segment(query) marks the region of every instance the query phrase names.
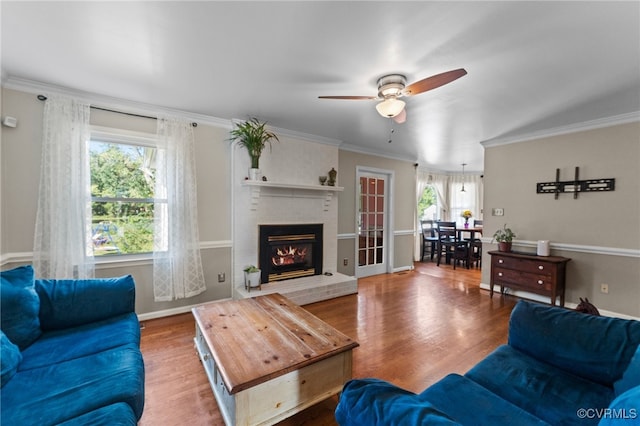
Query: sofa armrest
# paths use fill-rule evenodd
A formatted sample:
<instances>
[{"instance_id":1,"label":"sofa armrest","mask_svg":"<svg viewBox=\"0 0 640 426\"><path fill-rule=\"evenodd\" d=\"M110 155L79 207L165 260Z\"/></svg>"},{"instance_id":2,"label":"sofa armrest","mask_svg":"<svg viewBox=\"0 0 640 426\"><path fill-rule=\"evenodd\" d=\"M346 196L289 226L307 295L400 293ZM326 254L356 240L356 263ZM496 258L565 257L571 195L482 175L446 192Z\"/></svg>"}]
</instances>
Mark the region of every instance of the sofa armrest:
<instances>
[{"instance_id":1,"label":"sofa armrest","mask_svg":"<svg viewBox=\"0 0 640 426\"><path fill-rule=\"evenodd\" d=\"M418 425L445 425L449 426L458 425L454 420L433 406L430 402L423 400L417 395L385 381L372 378L355 379L346 383L342 391L335 413L336 422L341 426L382 425L389 426Z\"/></svg>"},{"instance_id":2,"label":"sofa armrest","mask_svg":"<svg viewBox=\"0 0 640 426\"><path fill-rule=\"evenodd\" d=\"M39 279L35 281L36 290L40 299L40 323L42 330L51 330L71 327L102 320L123 314L134 312L135 306L135 284L132 275L127 275L122 277L112 278L86 279Z\"/></svg>"}]
</instances>

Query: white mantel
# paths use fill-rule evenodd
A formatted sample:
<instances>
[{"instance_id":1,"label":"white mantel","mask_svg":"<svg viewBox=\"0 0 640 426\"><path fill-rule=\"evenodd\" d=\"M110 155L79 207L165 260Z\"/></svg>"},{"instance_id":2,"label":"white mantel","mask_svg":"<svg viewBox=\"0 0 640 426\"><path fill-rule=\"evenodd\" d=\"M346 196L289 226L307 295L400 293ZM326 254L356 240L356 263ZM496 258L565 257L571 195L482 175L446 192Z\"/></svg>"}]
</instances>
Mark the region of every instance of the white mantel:
<instances>
[{"instance_id":1,"label":"white mantel","mask_svg":"<svg viewBox=\"0 0 640 426\"><path fill-rule=\"evenodd\" d=\"M317 223L323 224L323 273L332 274L331 285L343 277L350 282L351 292L357 292L357 284L354 277L346 277L337 273L337 193L343 189L339 186L324 187L319 184L319 176L326 175L334 167L338 172L338 184L340 177L338 166L338 146L281 136L279 142L274 142L271 151L265 150L260 160L260 171L267 181L246 181L250 164L247 151L235 145L232 150L232 202L233 274L234 297L243 297L244 283L243 269L248 265L258 265L258 236L259 224L294 224ZM262 291L267 292L277 291L278 286L289 289L297 284L294 279L280 282L270 283L262 286ZM309 277L299 283L306 287L313 286L314 280ZM321 275L317 280L320 286L322 281ZM259 293L251 291L251 296Z\"/></svg>"}]
</instances>

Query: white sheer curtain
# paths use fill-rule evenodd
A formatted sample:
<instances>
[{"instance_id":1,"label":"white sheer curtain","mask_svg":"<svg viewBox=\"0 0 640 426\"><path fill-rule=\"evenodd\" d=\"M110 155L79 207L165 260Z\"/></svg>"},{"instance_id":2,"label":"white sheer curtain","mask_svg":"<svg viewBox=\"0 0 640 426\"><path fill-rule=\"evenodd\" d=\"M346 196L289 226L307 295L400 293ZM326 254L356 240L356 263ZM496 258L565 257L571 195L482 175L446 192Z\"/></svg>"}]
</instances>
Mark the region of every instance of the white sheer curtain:
<instances>
[{"instance_id":1,"label":"white sheer curtain","mask_svg":"<svg viewBox=\"0 0 640 426\"><path fill-rule=\"evenodd\" d=\"M437 199L439 211L438 218L440 220L446 220L449 210L449 198L448 194L449 180L449 176L441 174L429 173L428 179L428 183L434 187L436 191Z\"/></svg>"},{"instance_id":2,"label":"white sheer curtain","mask_svg":"<svg viewBox=\"0 0 640 426\"><path fill-rule=\"evenodd\" d=\"M472 219L482 219L482 194L483 190L482 179L479 175L465 175L458 174L450 176L449 194L450 206L450 211L449 220L455 221L459 224L465 223L461 215L463 210L470 210L474 214ZM464 184L465 192L461 191L463 182Z\"/></svg>"},{"instance_id":3,"label":"white sheer curtain","mask_svg":"<svg viewBox=\"0 0 640 426\"><path fill-rule=\"evenodd\" d=\"M37 278L90 278L94 276L94 264L91 241L91 204L88 142L90 138L90 106L69 98L57 96L51 96L45 101L44 112L41 169L39 194L34 243L34 267Z\"/></svg>"},{"instance_id":4,"label":"white sheer curtain","mask_svg":"<svg viewBox=\"0 0 640 426\"><path fill-rule=\"evenodd\" d=\"M158 118L157 132L158 138L154 216L155 216L153 281L155 301L168 301L191 297L204 292L206 288L200 254L197 213L195 156L193 128L190 122L174 118Z\"/></svg>"},{"instance_id":5,"label":"white sheer curtain","mask_svg":"<svg viewBox=\"0 0 640 426\"><path fill-rule=\"evenodd\" d=\"M425 189L429 183L429 176L428 172L416 169L416 198L415 221L415 227L416 231L414 235L414 260L419 262L422 245L422 239L423 239L420 221L421 221L420 212L418 209L418 205Z\"/></svg>"}]
</instances>

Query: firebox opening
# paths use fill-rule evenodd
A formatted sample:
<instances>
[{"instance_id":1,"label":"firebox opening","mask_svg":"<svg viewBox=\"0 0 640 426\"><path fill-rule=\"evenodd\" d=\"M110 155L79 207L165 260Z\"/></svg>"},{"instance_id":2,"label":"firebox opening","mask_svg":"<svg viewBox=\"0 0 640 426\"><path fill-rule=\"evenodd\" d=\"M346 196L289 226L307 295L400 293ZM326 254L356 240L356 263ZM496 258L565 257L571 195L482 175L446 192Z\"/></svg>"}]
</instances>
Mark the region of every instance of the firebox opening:
<instances>
[{"instance_id":1,"label":"firebox opening","mask_svg":"<svg viewBox=\"0 0 640 426\"><path fill-rule=\"evenodd\" d=\"M322 224L308 224L304 225L260 225L260 252L259 256L263 283L320 274L322 273Z\"/></svg>"}]
</instances>

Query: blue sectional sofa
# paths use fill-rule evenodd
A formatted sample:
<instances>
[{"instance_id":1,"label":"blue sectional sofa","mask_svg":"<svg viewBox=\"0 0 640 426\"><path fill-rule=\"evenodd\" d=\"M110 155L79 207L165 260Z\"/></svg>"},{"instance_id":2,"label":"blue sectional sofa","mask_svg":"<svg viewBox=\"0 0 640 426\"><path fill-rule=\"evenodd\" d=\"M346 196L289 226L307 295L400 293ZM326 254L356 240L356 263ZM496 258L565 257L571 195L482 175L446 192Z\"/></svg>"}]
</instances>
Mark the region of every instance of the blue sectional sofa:
<instances>
[{"instance_id":1,"label":"blue sectional sofa","mask_svg":"<svg viewBox=\"0 0 640 426\"><path fill-rule=\"evenodd\" d=\"M464 375L450 374L418 395L377 379L356 379L345 384L335 413L336 419L341 426L382 425L596 425L640 425L640 322L636 321L596 316L520 300L510 316L508 344L499 347Z\"/></svg>"},{"instance_id":2,"label":"blue sectional sofa","mask_svg":"<svg viewBox=\"0 0 640 426\"><path fill-rule=\"evenodd\" d=\"M144 367L140 346L140 326L134 310L135 288L132 276L104 279L70 280L34 280L32 266L24 266L1 273L0 299L1 303L1 355L0 424L5 425L67 425L136 425L142 414L144 402Z\"/></svg>"}]
</instances>

